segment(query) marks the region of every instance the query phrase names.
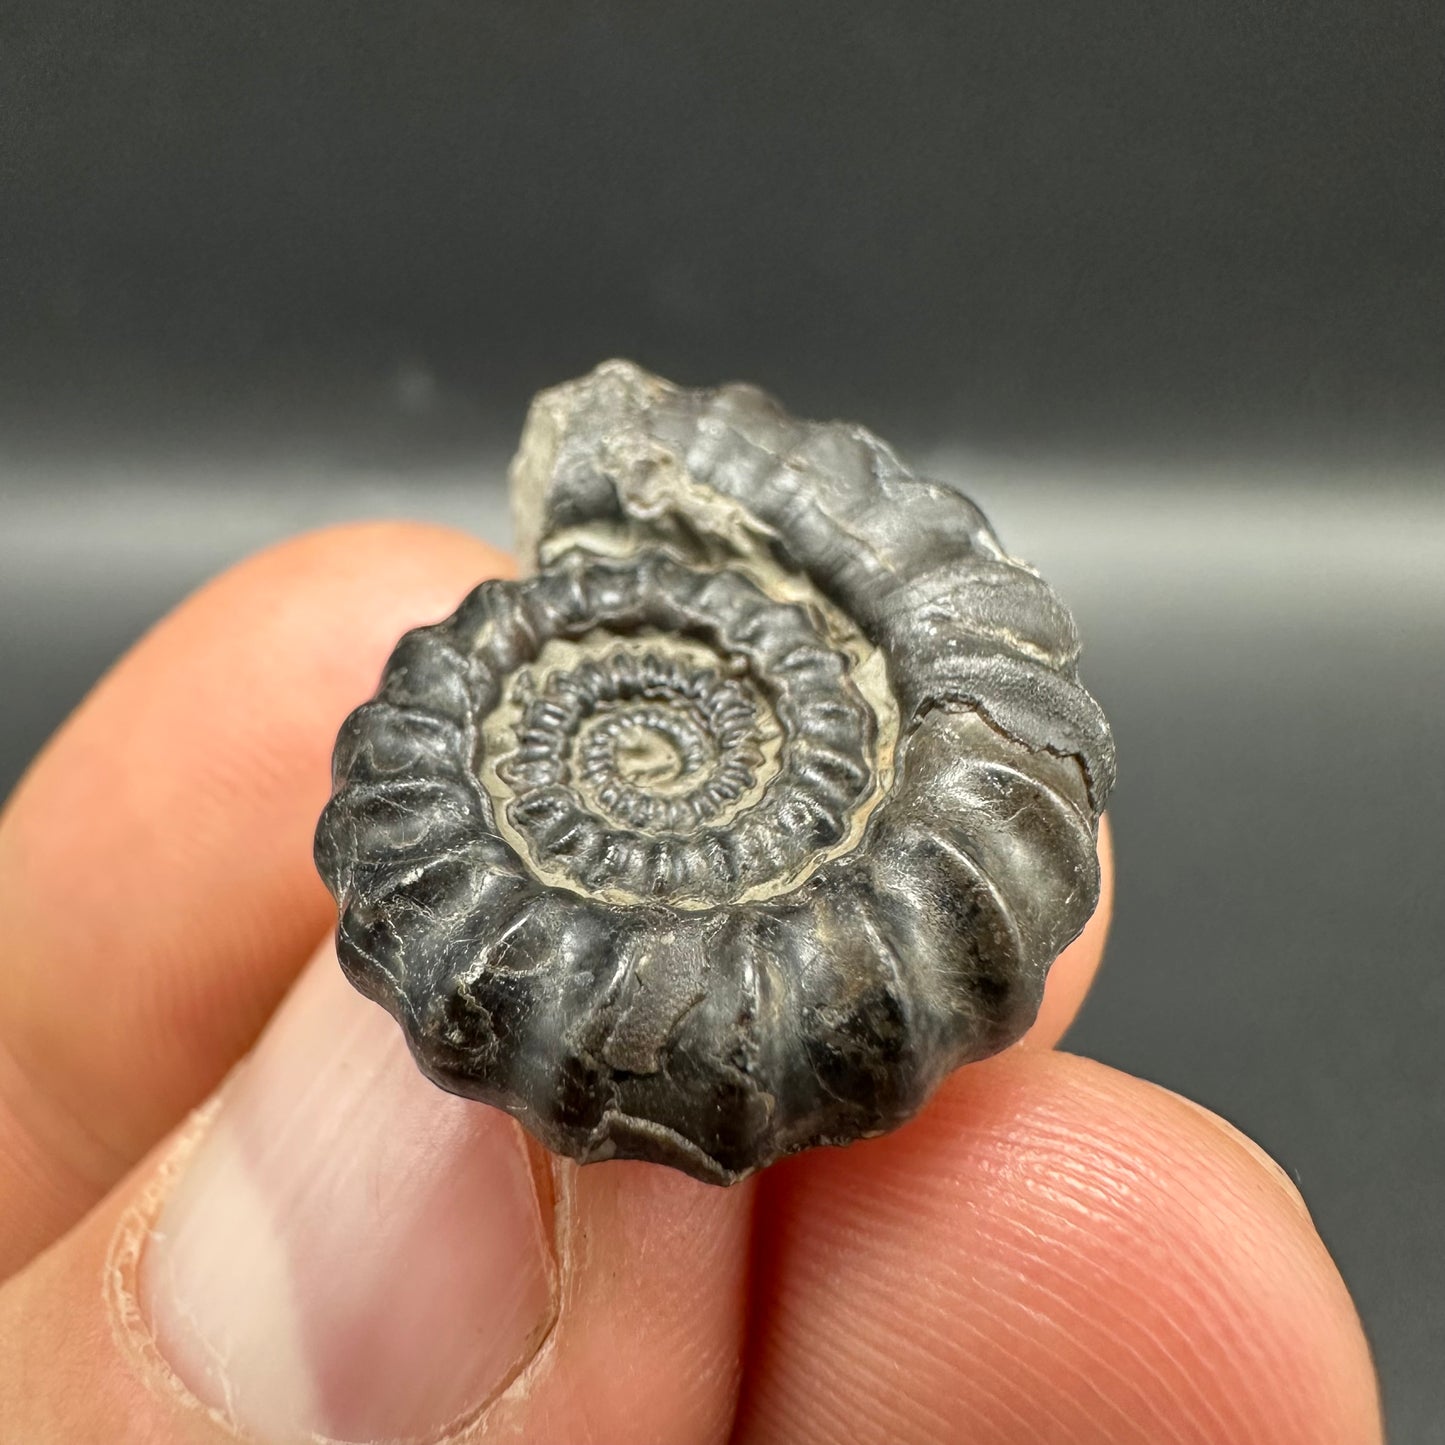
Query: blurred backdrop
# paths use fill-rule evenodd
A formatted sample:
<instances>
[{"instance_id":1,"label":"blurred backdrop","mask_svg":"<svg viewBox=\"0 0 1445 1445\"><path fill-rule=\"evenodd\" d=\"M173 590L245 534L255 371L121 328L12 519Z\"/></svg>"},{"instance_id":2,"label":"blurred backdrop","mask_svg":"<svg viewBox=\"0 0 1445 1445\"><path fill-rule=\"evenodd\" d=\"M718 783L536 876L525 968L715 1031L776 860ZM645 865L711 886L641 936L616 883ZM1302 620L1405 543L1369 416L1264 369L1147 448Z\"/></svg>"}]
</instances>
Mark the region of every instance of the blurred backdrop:
<instances>
[{"instance_id":1,"label":"blurred backdrop","mask_svg":"<svg viewBox=\"0 0 1445 1445\"><path fill-rule=\"evenodd\" d=\"M1075 608L1086 638L1085 675L1117 724L1119 907L1110 960L1070 1046L1199 1098L1261 1140L1298 1181L1358 1300L1381 1365L1395 1441L1445 1440L1439 1345L1445 1334L1445 971L1445 130L1439 122L1439 6L1425 3L973 0L969 3L406 3L184 5L175 0L7 0L0 26L0 795L105 664L181 594L243 552L305 526L378 513L438 518L506 540L502 469L531 391L622 353L687 384L751 378L804 414L854 416L982 503L1012 550L1037 562Z\"/></svg>"}]
</instances>

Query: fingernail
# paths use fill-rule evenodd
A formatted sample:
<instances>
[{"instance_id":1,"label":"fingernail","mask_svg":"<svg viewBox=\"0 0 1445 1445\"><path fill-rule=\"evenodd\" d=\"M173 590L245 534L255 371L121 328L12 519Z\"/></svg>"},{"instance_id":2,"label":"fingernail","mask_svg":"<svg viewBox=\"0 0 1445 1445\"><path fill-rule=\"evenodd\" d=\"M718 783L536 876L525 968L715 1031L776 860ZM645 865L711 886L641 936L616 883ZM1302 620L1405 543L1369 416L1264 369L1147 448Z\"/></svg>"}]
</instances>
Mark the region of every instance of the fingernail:
<instances>
[{"instance_id":1,"label":"fingernail","mask_svg":"<svg viewBox=\"0 0 1445 1445\"><path fill-rule=\"evenodd\" d=\"M556 1312L551 1230L519 1128L502 1113L443 1093L419 1076L391 1019L348 988L329 949L308 970L249 1058L224 1089L213 1123L181 1171L154 1224L139 1266L139 1296L160 1352L187 1388L241 1433L276 1442L315 1438L354 1441L436 1438L488 1401L536 1352Z\"/></svg>"}]
</instances>

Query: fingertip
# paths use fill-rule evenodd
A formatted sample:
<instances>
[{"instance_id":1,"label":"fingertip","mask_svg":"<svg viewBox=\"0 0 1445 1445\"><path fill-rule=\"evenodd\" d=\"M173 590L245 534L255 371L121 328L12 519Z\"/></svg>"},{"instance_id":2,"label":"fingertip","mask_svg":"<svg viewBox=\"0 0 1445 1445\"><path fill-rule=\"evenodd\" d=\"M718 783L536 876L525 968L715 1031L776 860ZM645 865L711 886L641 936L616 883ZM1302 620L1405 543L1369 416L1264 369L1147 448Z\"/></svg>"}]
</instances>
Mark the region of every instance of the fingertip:
<instances>
[{"instance_id":1,"label":"fingertip","mask_svg":"<svg viewBox=\"0 0 1445 1445\"><path fill-rule=\"evenodd\" d=\"M157 681L174 695L176 677L207 667L207 658L218 651L217 670L228 667L237 674L235 692L254 679L270 703L281 708L278 725L288 724L290 710L313 699L329 713L355 705L373 685L388 652L405 629L440 620L454 609L468 588L490 577L511 575L516 567L509 555L457 529L396 519L339 524L290 537L247 557L213 579L157 624L83 707L101 707L108 702L104 689L114 678L132 695L145 680ZM264 639L280 687L265 689L264 658L249 639ZM225 645L228 626L242 630L233 647ZM201 692L193 712L214 699ZM182 693L173 702L185 714L188 702Z\"/></svg>"},{"instance_id":2,"label":"fingertip","mask_svg":"<svg viewBox=\"0 0 1445 1445\"><path fill-rule=\"evenodd\" d=\"M747 1442L832 1440L845 1423L872 1440L935 1441L964 1436L983 1445L1054 1438L1125 1445L1222 1445L1266 1439L1273 1445L1370 1445L1380 1439L1379 1401L1369 1354L1350 1296L1291 1187L1208 1115L1165 1092L1097 1064L1054 1052L1016 1051L963 1072L912 1126L851 1151L794 1160L765 1193L762 1209L781 1235L763 1279L756 1385L745 1401Z\"/></svg>"},{"instance_id":3,"label":"fingertip","mask_svg":"<svg viewBox=\"0 0 1445 1445\"><path fill-rule=\"evenodd\" d=\"M1110 820L1106 814L1101 818L1098 839L1100 890L1097 906L1081 933L1063 952L1050 969L1038 1015L1034 1023L1019 1042L1022 1048L1052 1048L1062 1039L1081 1009L1101 964L1112 919L1115 885L1114 853Z\"/></svg>"},{"instance_id":4,"label":"fingertip","mask_svg":"<svg viewBox=\"0 0 1445 1445\"><path fill-rule=\"evenodd\" d=\"M391 590L416 602L414 587L432 577L447 588L441 599L448 612L455 604L456 568L462 567L478 581L491 576L509 576L515 572L515 563L507 553L460 529L428 522L381 518L334 524L289 536L246 557L219 575L196 594L197 600L217 592L233 599L269 585L338 585L357 578L368 584L374 596L386 597L388 577L396 582Z\"/></svg>"}]
</instances>

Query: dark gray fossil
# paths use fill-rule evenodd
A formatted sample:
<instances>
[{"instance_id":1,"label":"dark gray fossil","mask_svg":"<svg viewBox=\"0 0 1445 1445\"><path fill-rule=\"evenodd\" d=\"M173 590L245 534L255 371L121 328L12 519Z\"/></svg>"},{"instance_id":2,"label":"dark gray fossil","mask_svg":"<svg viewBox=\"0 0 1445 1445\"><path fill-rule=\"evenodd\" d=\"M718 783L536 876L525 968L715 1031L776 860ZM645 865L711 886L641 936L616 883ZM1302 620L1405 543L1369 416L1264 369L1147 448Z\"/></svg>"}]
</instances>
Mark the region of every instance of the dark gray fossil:
<instances>
[{"instance_id":1,"label":"dark gray fossil","mask_svg":"<svg viewBox=\"0 0 1445 1445\"><path fill-rule=\"evenodd\" d=\"M350 980L399 1019L422 1071L444 1088L505 1108L551 1148L584 1161L637 1156L722 1184L807 1146L874 1136L908 1119L950 1069L1005 1048L1033 1021L1049 964L1086 923L1098 900L1097 822L1115 770L1106 719L1077 679L1077 634L1068 612L1036 573L1007 555L975 506L951 489L912 476L880 441L857 425L796 421L751 386L685 391L618 361L535 400L511 476L521 542L537 569L523 580L483 582L448 620L406 634L387 665L378 695L348 719L336 744L333 795L316 835L317 865L340 906L339 955Z\"/></svg>"}]
</instances>

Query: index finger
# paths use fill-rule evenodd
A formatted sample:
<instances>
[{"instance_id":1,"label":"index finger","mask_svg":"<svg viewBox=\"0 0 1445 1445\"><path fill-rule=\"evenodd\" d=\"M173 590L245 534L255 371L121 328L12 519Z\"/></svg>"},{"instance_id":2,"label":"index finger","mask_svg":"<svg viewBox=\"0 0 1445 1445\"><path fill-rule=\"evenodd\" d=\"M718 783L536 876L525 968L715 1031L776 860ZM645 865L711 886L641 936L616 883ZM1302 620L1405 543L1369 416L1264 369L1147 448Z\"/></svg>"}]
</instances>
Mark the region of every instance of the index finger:
<instances>
[{"instance_id":1,"label":"index finger","mask_svg":"<svg viewBox=\"0 0 1445 1445\"><path fill-rule=\"evenodd\" d=\"M404 629L445 616L473 584L511 569L506 557L474 538L437 528L387 522L333 529L285 543L239 565L184 603L129 652L61 729L22 781L0 821L0 915L6 922L4 967L0 971L0 1278L12 1271L69 1225L216 1084L250 1044L331 919L331 904L311 864L311 834L328 790L330 752L339 722L372 688L387 653Z\"/></svg>"}]
</instances>

